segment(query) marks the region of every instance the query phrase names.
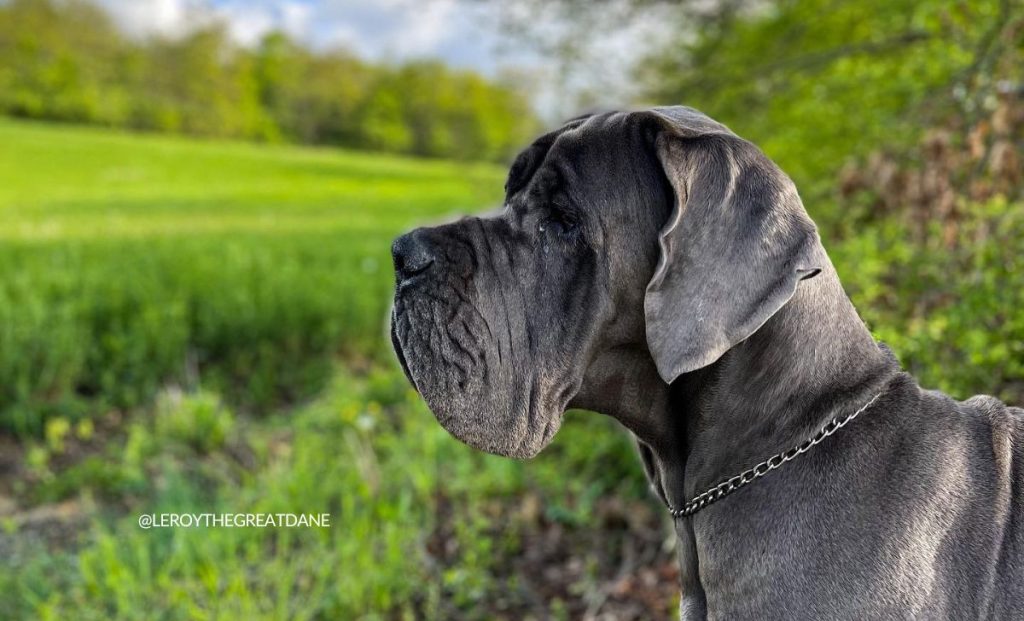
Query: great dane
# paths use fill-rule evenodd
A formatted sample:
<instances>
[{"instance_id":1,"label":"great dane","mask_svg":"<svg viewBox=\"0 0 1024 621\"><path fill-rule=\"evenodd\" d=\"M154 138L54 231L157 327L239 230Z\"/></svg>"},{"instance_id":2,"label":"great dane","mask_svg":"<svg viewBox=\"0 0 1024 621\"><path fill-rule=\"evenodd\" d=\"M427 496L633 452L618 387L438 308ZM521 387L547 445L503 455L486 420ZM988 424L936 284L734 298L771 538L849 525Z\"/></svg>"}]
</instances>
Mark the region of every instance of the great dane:
<instances>
[{"instance_id":1,"label":"great dane","mask_svg":"<svg viewBox=\"0 0 1024 621\"><path fill-rule=\"evenodd\" d=\"M653 489L674 518L681 572L681 616L686 619L929 619L1024 618L1024 412L983 395L962 402L919 386L885 346L875 341L850 302L790 179L756 147L692 108L671 107L583 116L534 141L511 166L502 213L409 232L392 245L397 284L392 317L392 340L404 371L439 421L454 436L481 451L528 459L552 441L567 407L612 415L634 434Z\"/></svg>"}]
</instances>

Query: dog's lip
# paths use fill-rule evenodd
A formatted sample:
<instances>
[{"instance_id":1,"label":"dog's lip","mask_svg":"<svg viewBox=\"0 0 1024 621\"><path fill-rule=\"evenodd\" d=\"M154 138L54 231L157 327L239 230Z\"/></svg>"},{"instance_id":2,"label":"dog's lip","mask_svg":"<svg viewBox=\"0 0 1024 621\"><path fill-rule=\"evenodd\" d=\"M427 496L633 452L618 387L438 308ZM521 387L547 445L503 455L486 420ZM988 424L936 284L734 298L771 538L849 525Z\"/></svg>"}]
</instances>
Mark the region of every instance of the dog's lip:
<instances>
[{"instance_id":1,"label":"dog's lip","mask_svg":"<svg viewBox=\"0 0 1024 621\"><path fill-rule=\"evenodd\" d=\"M418 387L406 360L401 340L398 335L395 323L397 322L397 311L393 310L391 333L392 342L400 365L403 371L413 388L419 394L423 394Z\"/></svg>"},{"instance_id":2,"label":"dog's lip","mask_svg":"<svg viewBox=\"0 0 1024 621\"><path fill-rule=\"evenodd\" d=\"M424 280L428 276L425 267L423 270L404 278L396 278L396 294L400 294L409 288Z\"/></svg>"}]
</instances>

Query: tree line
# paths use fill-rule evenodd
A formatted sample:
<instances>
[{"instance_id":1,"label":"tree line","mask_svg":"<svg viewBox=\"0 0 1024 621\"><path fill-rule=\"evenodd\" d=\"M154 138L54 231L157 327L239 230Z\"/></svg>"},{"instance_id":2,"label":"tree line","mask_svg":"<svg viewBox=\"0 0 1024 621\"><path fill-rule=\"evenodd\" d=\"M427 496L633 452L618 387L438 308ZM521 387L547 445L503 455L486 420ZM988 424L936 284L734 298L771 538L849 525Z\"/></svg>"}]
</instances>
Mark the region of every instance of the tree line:
<instances>
[{"instance_id":1,"label":"tree line","mask_svg":"<svg viewBox=\"0 0 1024 621\"><path fill-rule=\"evenodd\" d=\"M396 65L367 62L344 50L314 51L280 32L270 33L251 49L232 44L222 25L208 25L177 38L155 37L139 40L124 35L102 9L81 0L12 0L0 3L0 115L205 136L343 146L427 156L493 160L507 158L533 134L538 124L526 98L514 84L488 80L472 71L454 70L437 61L417 61Z\"/></svg>"}]
</instances>

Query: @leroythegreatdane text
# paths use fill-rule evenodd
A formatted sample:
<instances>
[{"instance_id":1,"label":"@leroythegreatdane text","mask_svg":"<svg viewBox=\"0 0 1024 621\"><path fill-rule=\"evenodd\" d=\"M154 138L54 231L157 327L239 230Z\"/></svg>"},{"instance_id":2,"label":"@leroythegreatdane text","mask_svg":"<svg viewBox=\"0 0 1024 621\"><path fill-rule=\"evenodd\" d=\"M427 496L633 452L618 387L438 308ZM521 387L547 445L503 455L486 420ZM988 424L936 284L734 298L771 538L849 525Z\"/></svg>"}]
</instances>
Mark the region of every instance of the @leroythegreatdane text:
<instances>
[{"instance_id":1,"label":"@leroythegreatdane text","mask_svg":"<svg viewBox=\"0 0 1024 621\"><path fill-rule=\"evenodd\" d=\"M312 527L327 528L331 526L329 513L308 514L284 513L144 513L139 516L139 526L144 529L157 528L192 528L196 527L259 528L307 528Z\"/></svg>"}]
</instances>

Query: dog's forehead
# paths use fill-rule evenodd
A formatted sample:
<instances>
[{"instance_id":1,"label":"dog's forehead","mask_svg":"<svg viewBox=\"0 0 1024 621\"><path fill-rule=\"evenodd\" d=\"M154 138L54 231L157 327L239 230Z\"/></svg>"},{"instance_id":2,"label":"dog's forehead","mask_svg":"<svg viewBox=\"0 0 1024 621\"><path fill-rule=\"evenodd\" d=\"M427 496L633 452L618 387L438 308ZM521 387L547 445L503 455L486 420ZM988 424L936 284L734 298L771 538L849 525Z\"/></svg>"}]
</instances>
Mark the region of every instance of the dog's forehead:
<instances>
[{"instance_id":1,"label":"dog's forehead","mask_svg":"<svg viewBox=\"0 0 1024 621\"><path fill-rule=\"evenodd\" d=\"M559 129L540 138L522 153L510 173L510 184L513 189L506 198L507 203L515 209L528 210L530 206L544 205L564 199L583 205L594 203L608 203L608 198L618 196L624 199L636 193L637 180L649 177L644 169L652 164L643 156L645 135L642 125L633 113L613 112L593 115L571 121Z\"/></svg>"},{"instance_id":2,"label":"dog's forehead","mask_svg":"<svg viewBox=\"0 0 1024 621\"><path fill-rule=\"evenodd\" d=\"M611 181L617 174L627 170L635 165L642 138L635 124L627 113L607 113L589 117L584 122L568 127L560 133L550 146L544 159L533 178L531 191L541 193L556 188L584 185L603 185Z\"/></svg>"},{"instance_id":3,"label":"dog's forehead","mask_svg":"<svg viewBox=\"0 0 1024 621\"><path fill-rule=\"evenodd\" d=\"M561 133L555 141L550 150L553 156L569 159L584 158L599 160L598 163L609 162L617 156L629 157L630 148L636 148L640 138L639 125L635 116L630 113L612 112L590 116L580 123Z\"/></svg>"}]
</instances>

